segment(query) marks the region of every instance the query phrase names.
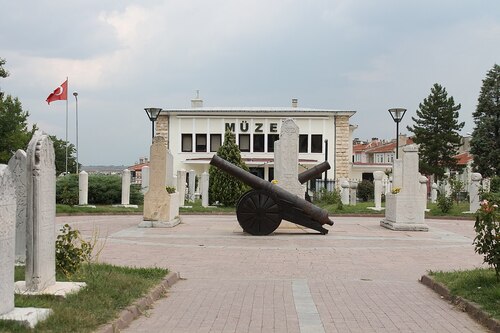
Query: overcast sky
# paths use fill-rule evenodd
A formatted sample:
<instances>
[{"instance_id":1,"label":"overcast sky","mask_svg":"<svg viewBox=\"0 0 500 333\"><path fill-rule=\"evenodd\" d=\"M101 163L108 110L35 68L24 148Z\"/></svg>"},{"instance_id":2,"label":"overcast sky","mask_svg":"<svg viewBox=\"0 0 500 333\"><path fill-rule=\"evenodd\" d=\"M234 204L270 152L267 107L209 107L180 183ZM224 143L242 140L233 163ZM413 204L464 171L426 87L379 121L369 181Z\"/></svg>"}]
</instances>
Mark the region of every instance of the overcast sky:
<instances>
[{"instance_id":1,"label":"overcast sky","mask_svg":"<svg viewBox=\"0 0 500 333\"><path fill-rule=\"evenodd\" d=\"M358 125L355 136L365 140L374 137L391 139L395 136L395 126L387 110L392 107L404 107L408 109L401 127L404 134L420 102L429 95L431 86L439 82L457 102L461 103L460 120L465 121L464 134L473 130L472 113L475 109L480 88L487 71L500 61L500 0L428 0L412 1L390 0L244 0L113 1L105 0L66 1L60 0L15 1L0 0L0 57L6 59L10 77L0 80L0 90L18 97L30 115L30 121L48 133L65 139L65 101L57 101L48 106L44 99L69 76L69 141L75 144L75 102L71 92L79 92L79 161L84 165L130 165L149 154L151 126L143 107L189 107L197 89L206 106L289 106L292 98L299 98L299 106L357 111L350 124Z\"/></svg>"}]
</instances>

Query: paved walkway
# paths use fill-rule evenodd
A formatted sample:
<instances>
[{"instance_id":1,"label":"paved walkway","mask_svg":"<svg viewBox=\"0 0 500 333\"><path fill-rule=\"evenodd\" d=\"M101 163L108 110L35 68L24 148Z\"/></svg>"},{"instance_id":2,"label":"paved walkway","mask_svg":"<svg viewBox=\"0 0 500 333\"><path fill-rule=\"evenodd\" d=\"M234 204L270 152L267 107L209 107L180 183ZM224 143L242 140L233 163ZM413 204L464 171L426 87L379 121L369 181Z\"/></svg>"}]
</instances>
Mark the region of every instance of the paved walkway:
<instances>
[{"instance_id":1,"label":"paved walkway","mask_svg":"<svg viewBox=\"0 0 500 333\"><path fill-rule=\"evenodd\" d=\"M167 267L180 273L185 280L179 281L170 291L167 297L157 302L152 310L131 324L125 332L374 332L486 332L482 327L417 281L427 270L455 270L481 266L482 258L474 253L472 242L474 235L472 221L427 220L430 232L395 232L379 227L379 218L337 217L327 236L297 230L263 237L250 236L242 232L234 216L183 216L182 224L170 229L150 229L136 228L143 216L107 216L57 217L58 224L70 223L87 235L97 229L101 238L107 238L99 260L119 265Z\"/></svg>"}]
</instances>

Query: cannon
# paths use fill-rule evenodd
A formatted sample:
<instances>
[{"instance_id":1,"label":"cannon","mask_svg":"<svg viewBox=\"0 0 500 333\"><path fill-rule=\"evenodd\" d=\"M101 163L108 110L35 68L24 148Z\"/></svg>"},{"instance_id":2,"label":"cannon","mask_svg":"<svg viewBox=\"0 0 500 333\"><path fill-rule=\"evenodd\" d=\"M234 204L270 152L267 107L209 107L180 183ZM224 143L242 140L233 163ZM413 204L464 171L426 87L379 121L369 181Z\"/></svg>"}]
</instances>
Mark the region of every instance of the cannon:
<instances>
[{"instance_id":1,"label":"cannon","mask_svg":"<svg viewBox=\"0 0 500 333\"><path fill-rule=\"evenodd\" d=\"M298 175L298 181L302 184L314 178L318 175L330 169L331 168L330 164L326 161L323 162L303 172Z\"/></svg>"},{"instance_id":2,"label":"cannon","mask_svg":"<svg viewBox=\"0 0 500 333\"><path fill-rule=\"evenodd\" d=\"M283 219L303 226L318 231L322 234L327 234L328 230L323 227L324 224L333 225L333 221L328 218L328 212L297 196L276 185L262 179L232 164L216 155L210 160L210 164L233 176L252 188L254 188L241 196L237 204L236 211L238 221L243 230L252 235L268 235L277 229Z\"/></svg>"}]
</instances>

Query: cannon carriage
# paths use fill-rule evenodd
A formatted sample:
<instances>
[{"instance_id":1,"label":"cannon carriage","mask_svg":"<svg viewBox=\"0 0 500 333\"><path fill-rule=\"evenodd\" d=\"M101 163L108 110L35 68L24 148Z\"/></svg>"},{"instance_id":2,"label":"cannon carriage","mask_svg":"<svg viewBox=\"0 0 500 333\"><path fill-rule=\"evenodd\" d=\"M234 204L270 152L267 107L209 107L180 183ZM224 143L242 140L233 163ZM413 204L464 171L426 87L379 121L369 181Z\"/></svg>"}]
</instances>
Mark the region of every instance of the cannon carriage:
<instances>
[{"instance_id":1,"label":"cannon carriage","mask_svg":"<svg viewBox=\"0 0 500 333\"><path fill-rule=\"evenodd\" d=\"M277 229L283 219L303 226L318 231L322 234L327 234L329 230L323 227L324 224L333 225L333 221L329 219L328 212L297 196L276 185L266 181L246 171L215 155L211 160L210 164L235 177L253 189L242 195L237 204L236 210L238 222L245 232L255 235L266 235L270 234ZM328 162L325 162L315 167L300 174L298 178L301 183L313 178L318 174L330 168Z\"/></svg>"}]
</instances>

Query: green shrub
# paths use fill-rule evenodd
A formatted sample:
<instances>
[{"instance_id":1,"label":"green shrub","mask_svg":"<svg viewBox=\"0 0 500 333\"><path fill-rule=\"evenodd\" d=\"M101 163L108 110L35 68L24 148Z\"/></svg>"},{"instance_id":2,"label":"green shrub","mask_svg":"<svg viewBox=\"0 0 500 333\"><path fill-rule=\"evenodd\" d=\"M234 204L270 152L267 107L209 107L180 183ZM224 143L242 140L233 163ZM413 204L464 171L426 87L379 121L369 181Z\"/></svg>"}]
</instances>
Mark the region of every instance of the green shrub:
<instances>
[{"instance_id":1,"label":"green shrub","mask_svg":"<svg viewBox=\"0 0 500 333\"><path fill-rule=\"evenodd\" d=\"M365 201L373 200L374 196L374 185L372 181L368 180L363 180L358 184L357 191L357 197L363 201L367 202Z\"/></svg>"},{"instance_id":2,"label":"green shrub","mask_svg":"<svg viewBox=\"0 0 500 333\"><path fill-rule=\"evenodd\" d=\"M500 225L497 212L498 205L491 203L484 199L481 203L481 207L476 214L476 220L474 226L476 232L476 236L474 240L475 252L484 256L484 262L493 267L495 271L497 282L500 282Z\"/></svg>"},{"instance_id":3,"label":"green shrub","mask_svg":"<svg viewBox=\"0 0 500 333\"><path fill-rule=\"evenodd\" d=\"M499 205L500 203L500 194L498 191L497 193L491 192L484 192L480 194L481 200L486 200L491 204L495 204Z\"/></svg>"},{"instance_id":4,"label":"green shrub","mask_svg":"<svg viewBox=\"0 0 500 333\"><path fill-rule=\"evenodd\" d=\"M176 188L174 187L167 186L166 189L169 194L175 193L176 192Z\"/></svg>"},{"instance_id":5,"label":"green shrub","mask_svg":"<svg viewBox=\"0 0 500 333\"><path fill-rule=\"evenodd\" d=\"M449 213L451 210L453 206L453 199L452 197L448 197L442 194L440 194L437 199L437 205L441 212L445 213Z\"/></svg>"},{"instance_id":6,"label":"green shrub","mask_svg":"<svg viewBox=\"0 0 500 333\"><path fill-rule=\"evenodd\" d=\"M82 239L78 230L73 230L67 223L60 229L61 233L57 236L56 245L56 270L67 276L70 276L78 271L83 263L89 263L92 257L92 252L95 245Z\"/></svg>"},{"instance_id":7,"label":"green shrub","mask_svg":"<svg viewBox=\"0 0 500 333\"><path fill-rule=\"evenodd\" d=\"M89 204L93 204L108 205L121 203L121 191L122 184L120 175L90 174L88 182L88 200ZM56 203L60 204L73 205L78 204L79 187L78 182L78 175L72 174L57 178L56 187ZM130 203L133 204L139 205L143 203L143 195L139 184L132 184L130 188Z\"/></svg>"},{"instance_id":8,"label":"green shrub","mask_svg":"<svg viewBox=\"0 0 500 333\"><path fill-rule=\"evenodd\" d=\"M209 197L212 203L217 201L226 206L235 206L240 197L248 190L248 186L247 186L239 180L214 166L210 166L209 171L210 178L209 191ZM248 172L248 168L242 159L240 150L235 140L235 135L227 130L224 139L224 143L217 152L218 156Z\"/></svg>"},{"instance_id":9,"label":"green shrub","mask_svg":"<svg viewBox=\"0 0 500 333\"><path fill-rule=\"evenodd\" d=\"M495 176L491 178L490 183L490 192L499 193L500 193L500 178L499 176Z\"/></svg>"},{"instance_id":10,"label":"green shrub","mask_svg":"<svg viewBox=\"0 0 500 333\"><path fill-rule=\"evenodd\" d=\"M67 175L57 178L56 185L56 202L60 204L71 205L77 205L79 201L78 175L74 174L67 174Z\"/></svg>"}]
</instances>

